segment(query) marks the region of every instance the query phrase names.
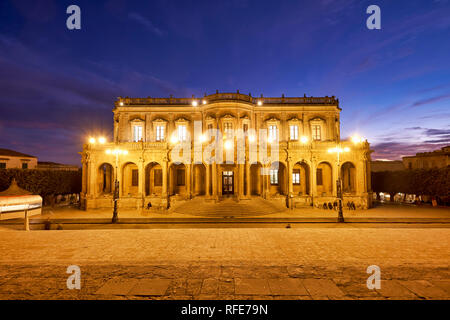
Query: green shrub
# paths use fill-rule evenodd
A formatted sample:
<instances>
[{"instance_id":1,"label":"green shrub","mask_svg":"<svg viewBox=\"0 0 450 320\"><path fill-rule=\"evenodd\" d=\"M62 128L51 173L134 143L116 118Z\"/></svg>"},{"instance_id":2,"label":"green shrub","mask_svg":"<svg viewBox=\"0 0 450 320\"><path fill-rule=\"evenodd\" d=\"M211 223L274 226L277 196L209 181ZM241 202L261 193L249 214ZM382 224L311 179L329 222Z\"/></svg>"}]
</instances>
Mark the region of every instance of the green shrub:
<instances>
[{"instance_id":1,"label":"green shrub","mask_svg":"<svg viewBox=\"0 0 450 320\"><path fill-rule=\"evenodd\" d=\"M391 194L404 193L419 195L424 195L444 197L450 197L450 166L438 169L420 169L412 170L371 172L372 190L375 192L387 192Z\"/></svg>"},{"instance_id":2,"label":"green shrub","mask_svg":"<svg viewBox=\"0 0 450 320\"><path fill-rule=\"evenodd\" d=\"M81 184L82 178L81 169L77 171L34 170L32 169L27 170L19 169L0 169L0 191L7 189L10 185L13 178L15 178L19 186L24 189L29 191L34 194L38 194L43 197L51 195L61 194L80 193L81 191Z\"/></svg>"}]
</instances>

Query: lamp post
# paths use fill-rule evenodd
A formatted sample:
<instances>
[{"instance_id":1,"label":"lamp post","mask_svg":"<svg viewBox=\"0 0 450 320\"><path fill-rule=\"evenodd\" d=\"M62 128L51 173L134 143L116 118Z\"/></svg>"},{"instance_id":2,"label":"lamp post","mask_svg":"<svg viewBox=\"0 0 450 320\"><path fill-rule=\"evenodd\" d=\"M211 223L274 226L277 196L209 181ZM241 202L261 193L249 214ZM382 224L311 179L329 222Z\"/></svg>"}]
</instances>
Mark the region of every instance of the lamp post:
<instances>
[{"instance_id":1,"label":"lamp post","mask_svg":"<svg viewBox=\"0 0 450 320\"><path fill-rule=\"evenodd\" d=\"M106 154L110 154L115 155L115 172L114 191L113 195L114 207L113 212L112 223L116 223L118 220L118 211L117 204L119 197L119 191L118 170L118 165L119 155L127 155L128 151L127 150L117 149L112 150L108 149L107 151L106 149Z\"/></svg>"},{"instance_id":2,"label":"lamp post","mask_svg":"<svg viewBox=\"0 0 450 320\"><path fill-rule=\"evenodd\" d=\"M347 147L343 148L341 148L340 143L337 147L329 149L328 152L331 153L336 153L337 155L337 163L338 177L336 182L336 186L338 202L338 218L337 222L342 223L344 222L342 203L343 199L342 190L341 176L340 163L340 154L344 152L348 152L351 150Z\"/></svg>"}]
</instances>

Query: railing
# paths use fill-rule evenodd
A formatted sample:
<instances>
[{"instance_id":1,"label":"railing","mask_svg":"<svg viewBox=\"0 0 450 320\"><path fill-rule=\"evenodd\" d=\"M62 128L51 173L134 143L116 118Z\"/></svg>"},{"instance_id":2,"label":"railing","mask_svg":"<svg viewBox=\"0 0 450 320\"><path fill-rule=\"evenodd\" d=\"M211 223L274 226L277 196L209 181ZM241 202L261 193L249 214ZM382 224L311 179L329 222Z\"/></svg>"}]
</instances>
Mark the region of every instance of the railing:
<instances>
[{"instance_id":1,"label":"railing","mask_svg":"<svg viewBox=\"0 0 450 320\"><path fill-rule=\"evenodd\" d=\"M238 93L217 93L203 97L183 98L175 98L171 97L167 98L153 98L149 97L145 98L131 98L127 97L125 98L119 97L115 105L191 105L194 100L205 100L209 103L215 101L230 100L237 101L241 101L254 104L258 104L258 101L262 101L263 105L270 104L290 104L313 105L338 105L340 101L333 96L331 97L326 96L324 97L278 97L253 97L249 95ZM203 104L199 103L199 107Z\"/></svg>"}]
</instances>

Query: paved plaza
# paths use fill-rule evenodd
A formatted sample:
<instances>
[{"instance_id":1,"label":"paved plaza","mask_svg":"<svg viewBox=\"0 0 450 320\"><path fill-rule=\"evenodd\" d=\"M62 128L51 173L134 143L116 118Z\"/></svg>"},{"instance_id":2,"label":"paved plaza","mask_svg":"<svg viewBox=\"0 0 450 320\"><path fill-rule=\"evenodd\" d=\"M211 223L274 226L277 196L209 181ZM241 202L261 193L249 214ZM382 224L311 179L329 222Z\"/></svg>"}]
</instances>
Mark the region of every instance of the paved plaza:
<instances>
[{"instance_id":1,"label":"paved plaza","mask_svg":"<svg viewBox=\"0 0 450 320\"><path fill-rule=\"evenodd\" d=\"M7 299L450 299L450 293L450 229L442 227L420 228L416 227L400 228L393 227L371 228L344 227L286 228L159 229L18 231L0 227L0 299ZM81 270L81 290L69 290L65 282L69 276L66 272L68 265L78 265ZM372 264L381 268L381 289L369 290L365 284L369 275L365 271Z\"/></svg>"}]
</instances>

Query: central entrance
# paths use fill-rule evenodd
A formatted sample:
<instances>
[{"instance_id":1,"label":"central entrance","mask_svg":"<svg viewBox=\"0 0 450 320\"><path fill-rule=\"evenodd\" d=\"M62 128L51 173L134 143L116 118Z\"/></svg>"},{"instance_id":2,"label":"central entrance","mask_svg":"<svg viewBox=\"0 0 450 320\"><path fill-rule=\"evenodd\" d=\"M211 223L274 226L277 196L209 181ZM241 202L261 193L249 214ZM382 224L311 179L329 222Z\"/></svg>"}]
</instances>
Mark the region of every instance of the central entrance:
<instances>
[{"instance_id":1,"label":"central entrance","mask_svg":"<svg viewBox=\"0 0 450 320\"><path fill-rule=\"evenodd\" d=\"M222 194L225 195L230 195L234 194L234 172L232 171L223 171L222 176Z\"/></svg>"}]
</instances>

